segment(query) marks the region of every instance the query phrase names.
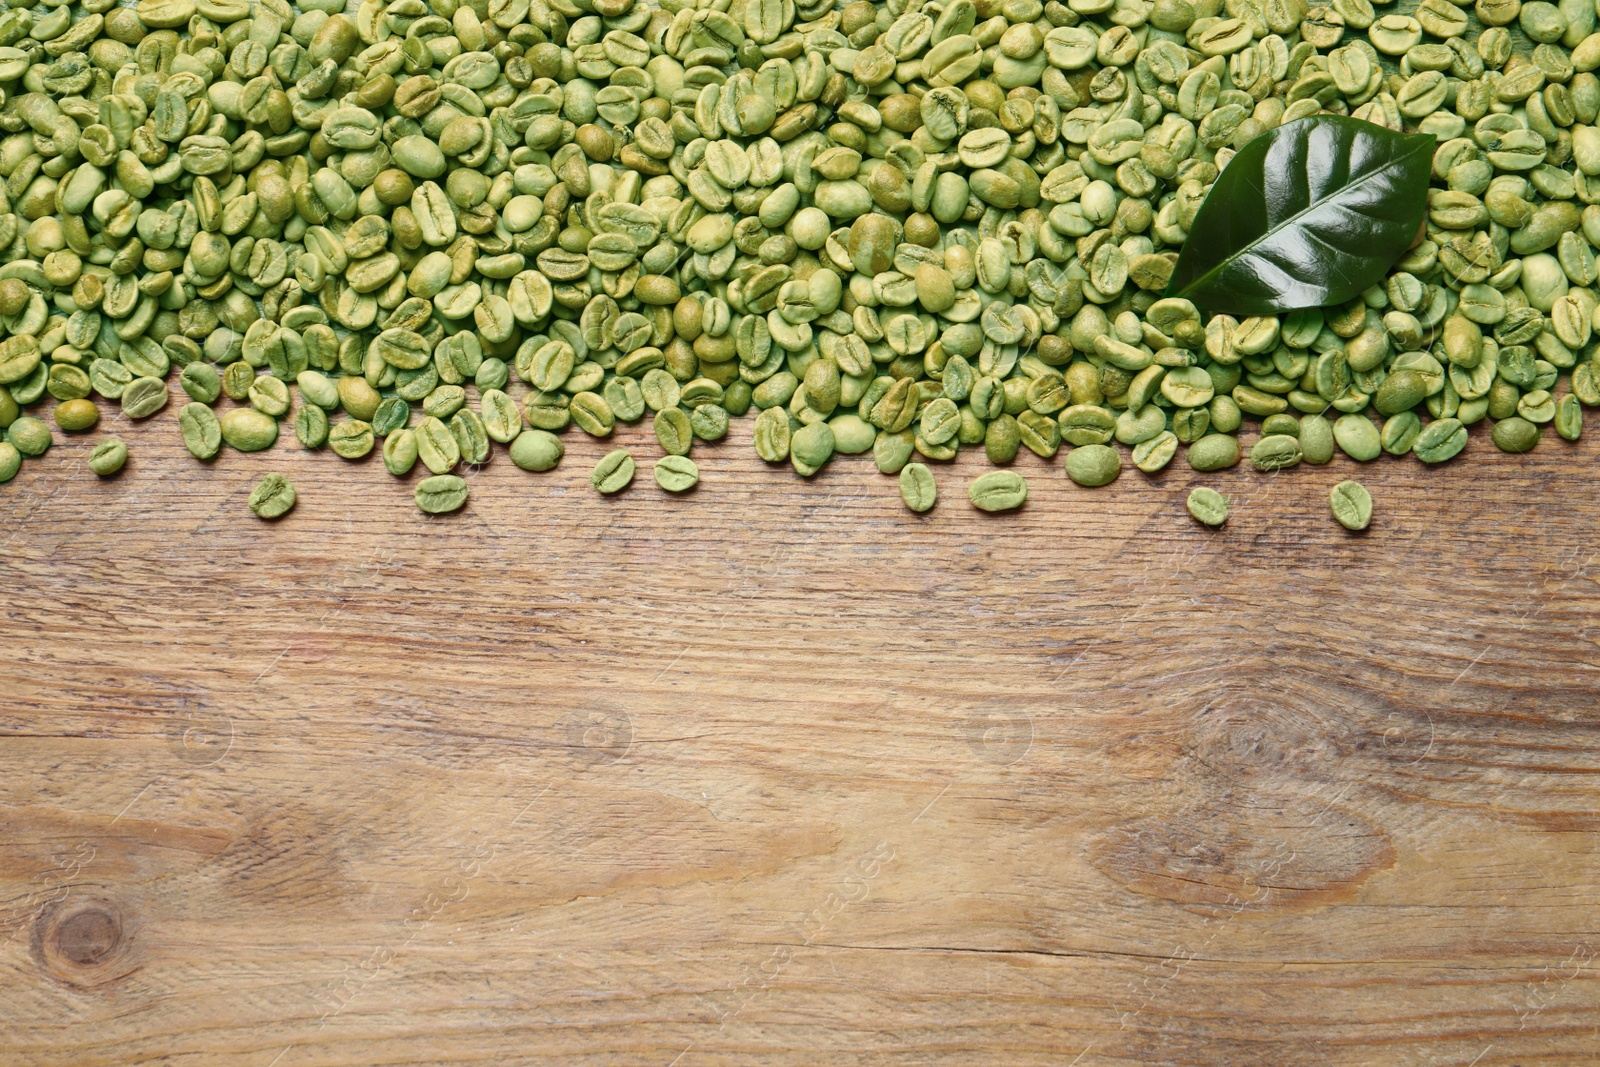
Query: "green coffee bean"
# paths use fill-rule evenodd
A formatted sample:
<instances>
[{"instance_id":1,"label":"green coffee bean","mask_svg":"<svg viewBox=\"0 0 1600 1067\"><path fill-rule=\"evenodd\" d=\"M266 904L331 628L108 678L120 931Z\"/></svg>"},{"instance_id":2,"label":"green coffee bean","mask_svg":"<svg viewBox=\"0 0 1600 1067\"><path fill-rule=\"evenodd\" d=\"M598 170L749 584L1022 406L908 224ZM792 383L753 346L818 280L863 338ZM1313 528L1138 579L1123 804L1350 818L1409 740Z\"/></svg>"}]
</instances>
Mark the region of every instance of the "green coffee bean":
<instances>
[{"instance_id":1,"label":"green coffee bean","mask_svg":"<svg viewBox=\"0 0 1600 1067\"><path fill-rule=\"evenodd\" d=\"M4 485L16 476L16 472L22 469L22 453L10 442L0 442L0 485ZM114 474L121 468L119 463L115 469L107 469L107 474ZM115 454L111 452L107 458L107 467L109 467L109 459L115 459Z\"/></svg>"},{"instance_id":2,"label":"green coffee bean","mask_svg":"<svg viewBox=\"0 0 1600 1067\"><path fill-rule=\"evenodd\" d=\"M1101 487L1114 482L1120 473L1121 463L1117 450L1107 445L1099 444L1088 444L1073 449L1066 455L1065 466L1068 476L1077 484L1088 487Z\"/></svg>"},{"instance_id":3,"label":"green coffee bean","mask_svg":"<svg viewBox=\"0 0 1600 1067\"><path fill-rule=\"evenodd\" d=\"M108 477L121 471L126 463L128 451L124 442L118 438L108 437L98 442L88 457L87 464L92 472L101 477ZM16 451L8 445L0 444L0 474L3 474L4 460L4 451L10 449L14 455ZM10 478L0 477L0 481L6 481Z\"/></svg>"},{"instance_id":4,"label":"green coffee bean","mask_svg":"<svg viewBox=\"0 0 1600 1067\"><path fill-rule=\"evenodd\" d=\"M419 509L428 514L442 514L456 511L465 505L469 495L467 482L458 476L446 474L432 476L419 482L414 492L414 500Z\"/></svg>"},{"instance_id":5,"label":"green coffee bean","mask_svg":"<svg viewBox=\"0 0 1600 1067\"><path fill-rule=\"evenodd\" d=\"M1382 451L1380 431L1370 418L1359 414L1346 414L1335 420L1333 429L1335 442L1346 455L1359 462L1366 462L1376 458Z\"/></svg>"},{"instance_id":6,"label":"green coffee bean","mask_svg":"<svg viewBox=\"0 0 1600 1067\"><path fill-rule=\"evenodd\" d=\"M362 378L351 376L345 376L336 383L341 405L352 418L363 421L369 421L374 417L382 398L372 386Z\"/></svg>"},{"instance_id":7,"label":"green coffee bean","mask_svg":"<svg viewBox=\"0 0 1600 1067\"><path fill-rule=\"evenodd\" d=\"M1116 419L1109 411L1097 405L1085 404L1076 404L1062 411L1058 419L1063 441L1074 446L1108 443L1112 439L1116 426Z\"/></svg>"},{"instance_id":8,"label":"green coffee bean","mask_svg":"<svg viewBox=\"0 0 1600 1067\"><path fill-rule=\"evenodd\" d=\"M269 448L276 442L278 435L278 424L276 420L253 408L240 408L228 412L219 419L220 432L224 442L241 452L253 452Z\"/></svg>"},{"instance_id":9,"label":"green coffee bean","mask_svg":"<svg viewBox=\"0 0 1600 1067\"><path fill-rule=\"evenodd\" d=\"M1179 442L1176 436L1169 431L1164 431L1156 436L1141 442L1132 448L1132 458L1135 466L1143 472L1153 474L1165 468L1175 456Z\"/></svg>"},{"instance_id":10,"label":"green coffee bean","mask_svg":"<svg viewBox=\"0 0 1600 1067\"><path fill-rule=\"evenodd\" d=\"M1582 430L1583 414L1578 397L1570 392L1561 398L1554 416L1554 423L1559 435L1569 441L1575 441L1580 438Z\"/></svg>"},{"instance_id":11,"label":"green coffee bean","mask_svg":"<svg viewBox=\"0 0 1600 1067\"><path fill-rule=\"evenodd\" d=\"M431 363L418 371L402 371L395 375L395 392L397 396L414 403L425 400L439 385L439 374L437 368Z\"/></svg>"},{"instance_id":12,"label":"green coffee bean","mask_svg":"<svg viewBox=\"0 0 1600 1067\"><path fill-rule=\"evenodd\" d=\"M45 395L49 372L44 364L39 364L28 377L7 387L8 392L17 405L28 406L40 400Z\"/></svg>"},{"instance_id":13,"label":"green coffee bean","mask_svg":"<svg viewBox=\"0 0 1600 1067\"><path fill-rule=\"evenodd\" d=\"M330 424L326 412L320 407L312 405L304 405L296 414L294 429L295 435L302 447L311 450L319 449L325 445L329 436Z\"/></svg>"},{"instance_id":14,"label":"green coffee bean","mask_svg":"<svg viewBox=\"0 0 1600 1067\"><path fill-rule=\"evenodd\" d=\"M208 405L216 402L222 391L221 377L214 367L205 363L192 363L182 369L180 376L180 386L192 401Z\"/></svg>"},{"instance_id":15,"label":"green coffee bean","mask_svg":"<svg viewBox=\"0 0 1600 1067\"><path fill-rule=\"evenodd\" d=\"M42 356L37 340L29 334L17 334L0 343L0 385L9 385L23 380L41 365Z\"/></svg>"},{"instance_id":16,"label":"green coffee bean","mask_svg":"<svg viewBox=\"0 0 1600 1067\"><path fill-rule=\"evenodd\" d=\"M758 413L753 428L754 447L759 457L769 463L777 463L788 459L791 439L791 431L788 413L780 408L770 408ZM664 438L660 426L661 416L657 417L657 435L663 446L670 453L678 454L669 444L669 440ZM682 441L682 447L687 451L688 441L677 437L675 430L671 443Z\"/></svg>"},{"instance_id":17,"label":"green coffee bean","mask_svg":"<svg viewBox=\"0 0 1600 1067\"><path fill-rule=\"evenodd\" d=\"M668 455L658 460L654 468L654 479L660 488L673 493L681 493L693 488L699 481L699 471L697 465L686 456Z\"/></svg>"},{"instance_id":18,"label":"green coffee bean","mask_svg":"<svg viewBox=\"0 0 1600 1067\"><path fill-rule=\"evenodd\" d=\"M1262 437L1250 448L1250 458L1252 466L1259 471L1275 471L1298 465L1302 460L1303 456L1298 439L1285 434L1275 434Z\"/></svg>"},{"instance_id":19,"label":"green coffee bean","mask_svg":"<svg viewBox=\"0 0 1600 1067\"><path fill-rule=\"evenodd\" d=\"M1367 529L1372 518L1372 499L1367 489L1358 482L1351 480L1346 480L1334 486L1330 493L1330 508L1336 520L1348 530L1359 531Z\"/></svg>"},{"instance_id":20,"label":"green coffee bean","mask_svg":"<svg viewBox=\"0 0 1600 1067\"><path fill-rule=\"evenodd\" d=\"M1336 444L1333 426L1323 415L1308 414L1300 420L1298 436L1303 462L1314 465L1323 465L1331 462L1334 456Z\"/></svg>"},{"instance_id":21,"label":"green coffee bean","mask_svg":"<svg viewBox=\"0 0 1600 1067\"><path fill-rule=\"evenodd\" d=\"M418 459L418 447L415 433L410 429L402 429L385 438L380 452L386 469L392 476L401 477L409 473Z\"/></svg>"},{"instance_id":22,"label":"green coffee bean","mask_svg":"<svg viewBox=\"0 0 1600 1067\"><path fill-rule=\"evenodd\" d=\"M222 442L222 433L220 424L212 409L204 403L192 402L179 411L180 430L185 446L194 457L201 460L211 460L219 453Z\"/></svg>"},{"instance_id":23,"label":"green coffee bean","mask_svg":"<svg viewBox=\"0 0 1600 1067\"><path fill-rule=\"evenodd\" d=\"M937 498L937 487L932 472L924 463L905 463L899 472L899 483L901 495L906 507L916 513L926 512L934 506Z\"/></svg>"},{"instance_id":24,"label":"green coffee bean","mask_svg":"<svg viewBox=\"0 0 1600 1067\"><path fill-rule=\"evenodd\" d=\"M297 376L296 383L303 399L307 402L325 410L332 410L339 406L340 399L337 386L323 374L314 370L308 370Z\"/></svg>"},{"instance_id":25,"label":"green coffee bean","mask_svg":"<svg viewBox=\"0 0 1600 1067\"><path fill-rule=\"evenodd\" d=\"M467 398L465 390L457 385L441 385L430 392L423 402L423 408L425 415L442 421L451 418L465 406ZM377 407L381 407L381 403L373 409L375 419Z\"/></svg>"},{"instance_id":26,"label":"green coffee bean","mask_svg":"<svg viewBox=\"0 0 1600 1067\"><path fill-rule=\"evenodd\" d=\"M851 455L861 454L871 450L876 439L878 430L852 411L832 417L828 422L829 428L833 432L835 441L835 451L840 454Z\"/></svg>"},{"instance_id":27,"label":"green coffee bean","mask_svg":"<svg viewBox=\"0 0 1600 1067\"><path fill-rule=\"evenodd\" d=\"M474 378L474 383L482 395L492 391L503 391L509 380L509 369L504 361L495 357L488 357L483 360Z\"/></svg>"},{"instance_id":28,"label":"green coffee bean","mask_svg":"<svg viewBox=\"0 0 1600 1067\"><path fill-rule=\"evenodd\" d=\"M1413 371L1401 371L1385 377L1373 399L1374 406L1380 414L1387 416L1406 411L1420 403L1426 394L1426 387L1422 377Z\"/></svg>"},{"instance_id":29,"label":"green coffee bean","mask_svg":"<svg viewBox=\"0 0 1600 1067\"><path fill-rule=\"evenodd\" d=\"M999 465L1010 463L1016 456L1023 441L1021 427L1018 421L1010 415L1002 414L987 424L984 440L986 454L990 462ZM1059 424L1056 435L1058 448L1060 433Z\"/></svg>"},{"instance_id":30,"label":"green coffee bean","mask_svg":"<svg viewBox=\"0 0 1600 1067\"><path fill-rule=\"evenodd\" d=\"M641 383L641 393L648 407L653 411L659 412L676 408L680 400L680 392L679 383L671 374L657 367L645 373Z\"/></svg>"},{"instance_id":31,"label":"green coffee bean","mask_svg":"<svg viewBox=\"0 0 1600 1067\"><path fill-rule=\"evenodd\" d=\"M1528 452L1537 446L1539 438L1539 426L1525 419L1517 416L1512 416L1495 422L1491 435L1492 442L1502 451L1512 453Z\"/></svg>"},{"instance_id":32,"label":"green coffee bean","mask_svg":"<svg viewBox=\"0 0 1600 1067\"><path fill-rule=\"evenodd\" d=\"M1300 435L1300 420L1293 415L1285 413L1280 413L1267 416L1262 420L1261 429L1263 436L1286 435L1298 439Z\"/></svg>"},{"instance_id":33,"label":"green coffee bean","mask_svg":"<svg viewBox=\"0 0 1600 1067\"><path fill-rule=\"evenodd\" d=\"M252 407L274 418L280 418L288 412L292 400L284 383L275 377L263 376L255 379L249 388L248 399ZM126 406L127 395L125 392L124 402Z\"/></svg>"},{"instance_id":34,"label":"green coffee bean","mask_svg":"<svg viewBox=\"0 0 1600 1067\"><path fill-rule=\"evenodd\" d=\"M1193 518L1207 526L1218 527L1226 522L1229 512L1229 502L1227 497L1213 489L1206 487L1197 487L1190 492L1186 502L1187 509Z\"/></svg>"},{"instance_id":35,"label":"green coffee bean","mask_svg":"<svg viewBox=\"0 0 1600 1067\"><path fill-rule=\"evenodd\" d=\"M564 457L564 447L557 436L547 431L533 428L523 430L511 443L509 454L513 464L524 470L537 472L553 469Z\"/></svg>"},{"instance_id":36,"label":"green coffee bean","mask_svg":"<svg viewBox=\"0 0 1600 1067\"><path fill-rule=\"evenodd\" d=\"M481 417L485 432L489 438L498 443L508 444L521 434L523 425L521 412L513 399L499 389L491 388L482 392L480 397Z\"/></svg>"},{"instance_id":37,"label":"green coffee bean","mask_svg":"<svg viewBox=\"0 0 1600 1067\"><path fill-rule=\"evenodd\" d=\"M646 406L639 384L631 378L623 377L612 377L606 383L602 394L616 419L625 422L637 421L644 413Z\"/></svg>"},{"instance_id":38,"label":"green coffee bean","mask_svg":"<svg viewBox=\"0 0 1600 1067\"><path fill-rule=\"evenodd\" d=\"M609 406L601 395L585 390L573 396L570 402L570 412L572 420L582 430L591 436L598 437L609 436L615 423L615 418Z\"/></svg>"},{"instance_id":39,"label":"green coffee bean","mask_svg":"<svg viewBox=\"0 0 1600 1067\"><path fill-rule=\"evenodd\" d=\"M142 419L150 417L164 408L169 398L168 390L166 384L160 377L140 377L130 382L124 390L121 397L121 407L124 414L133 419Z\"/></svg>"},{"instance_id":40,"label":"green coffee bean","mask_svg":"<svg viewBox=\"0 0 1600 1067\"><path fill-rule=\"evenodd\" d=\"M409 423L411 409L408 402L396 395L384 399L374 413L371 423L372 432L379 436L386 436L406 427Z\"/></svg>"},{"instance_id":41,"label":"green coffee bean","mask_svg":"<svg viewBox=\"0 0 1600 1067\"><path fill-rule=\"evenodd\" d=\"M1386 421L1380 430L1380 444L1384 451L1396 455L1402 455L1410 452L1413 444L1421 429L1420 417L1413 411L1408 410L1392 416Z\"/></svg>"},{"instance_id":42,"label":"green coffee bean","mask_svg":"<svg viewBox=\"0 0 1600 1067\"><path fill-rule=\"evenodd\" d=\"M607 454L595 466L590 477L591 485L599 492L607 495L616 493L626 488L633 480L636 470L636 463L630 454L624 449L618 449Z\"/></svg>"},{"instance_id":43,"label":"green coffee bean","mask_svg":"<svg viewBox=\"0 0 1600 1067\"><path fill-rule=\"evenodd\" d=\"M1434 421L1416 435L1411 450L1422 462L1432 464L1444 462L1458 454L1466 445L1468 438L1467 430L1460 420L1455 418L1445 418Z\"/></svg>"},{"instance_id":44,"label":"green coffee bean","mask_svg":"<svg viewBox=\"0 0 1600 1067\"><path fill-rule=\"evenodd\" d=\"M283 474L269 473L260 479L252 490L249 499L249 507L258 517L269 520L281 517L294 507L297 499L296 491L291 482Z\"/></svg>"},{"instance_id":45,"label":"green coffee bean","mask_svg":"<svg viewBox=\"0 0 1600 1067\"><path fill-rule=\"evenodd\" d=\"M1026 501L1028 493L1027 483L1023 476L1011 471L993 471L978 477L969 484L968 491L969 500L977 509L992 513L1016 509ZM1097 448L1106 446L1085 446Z\"/></svg>"},{"instance_id":46,"label":"green coffee bean","mask_svg":"<svg viewBox=\"0 0 1600 1067\"><path fill-rule=\"evenodd\" d=\"M1241 451L1237 439L1227 434L1215 433L1204 436L1190 445L1187 451L1187 457L1192 469L1203 472L1217 471L1234 466L1239 462Z\"/></svg>"},{"instance_id":47,"label":"green coffee bean","mask_svg":"<svg viewBox=\"0 0 1600 1067\"><path fill-rule=\"evenodd\" d=\"M794 469L803 476L809 477L814 474L832 458L835 446L832 430L825 422L817 422L801 427L790 436L789 458Z\"/></svg>"},{"instance_id":48,"label":"green coffee bean","mask_svg":"<svg viewBox=\"0 0 1600 1067\"><path fill-rule=\"evenodd\" d=\"M99 410L91 401L81 398L72 398L64 401L55 408L54 419L57 425L63 432L74 433L85 432L95 427L99 421Z\"/></svg>"},{"instance_id":49,"label":"green coffee bean","mask_svg":"<svg viewBox=\"0 0 1600 1067\"><path fill-rule=\"evenodd\" d=\"M1556 411L1556 401L1547 389L1535 389L1518 398L1517 413L1529 421L1540 425L1553 421Z\"/></svg>"},{"instance_id":50,"label":"green coffee bean","mask_svg":"<svg viewBox=\"0 0 1600 1067\"><path fill-rule=\"evenodd\" d=\"M25 415L14 420L5 432L5 440L24 457L36 457L44 454L50 448L52 441L50 430L43 421L32 416Z\"/></svg>"},{"instance_id":51,"label":"green coffee bean","mask_svg":"<svg viewBox=\"0 0 1600 1067\"><path fill-rule=\"evenodd\" d=\"M96 359L91 363L89 372L92 388L102 397L109 400L120 399L128 383L132 382L133 376L121 363L103 359ZM16 405L8 391L0 390L0 405Z\"/></svg>"},{"instance_id":52,"label":"green coffee bean","mask_svg":"<svg viewBox=\"0 0 1600 1067\"><path fill-rule=\"evenodd\" d=\"M427 416L414 430L419 457L427 469L435 475L447 474L461 462L461 451L459 441L447 425L435 416Z\"/></svg>"},{"instance_id":53,"label":"green coffee bean","mask_svg":"<svg viewBox=\"0 0 1600 1067\"><path fill-rule=\"evenodd\" d=\"M328 437L329 448L337 455L343 458L352 460L362 458L371 452L376 443L372 425L362 420L350 419L331 425Z\"/></svg>"},{"instance_id":54,"label":"green coffee bean","mask_svg":"<svg viewBox=\"0 0 1600 1067\"><path fill-rule=\"evenodd\" d=\"M480 465L486 462L489 456L491 440L480 416L469 409L462 409L452 416L449 425L450 432L456 439L462 461L470 465Z\"/></svg>"},{"instance_id":55,"label":"green coffee bean","mask_svg":"<svg viewBox=\"0 0 1600 1067\"><path fill-rule=\"evenodd\" d=\"M1233 391L1232 398L1239 409L1247 413L1261 417L1285 411L1288 403L1280 397L1249 386L1239 385Z\"/></svg>"},{"instance_id":56,"label":"green coffee bean","mask_svg":"<svg viewBox=\"0 0 1600 1067\"><path fill-rule=\"evenodd\" d=\"M245 400L249 394L249 389L256 376L256 371L254 367L242 361L238 361L230 364L224 371L222 377L222 390L231 399L239 401Z\"/></svg>"},{"instance_id":57,"label":"green coffee bean","mask_svg":"<svg viewBox=\"0 0 1600 1067\"><path fill-rule=\"evenodd\" d=\"M874 462L880 473L893 474L900 472L915 452L915 436L910 430L903 430L897 433L879 432L873 447Z\"/></svg>"}]
</instances>

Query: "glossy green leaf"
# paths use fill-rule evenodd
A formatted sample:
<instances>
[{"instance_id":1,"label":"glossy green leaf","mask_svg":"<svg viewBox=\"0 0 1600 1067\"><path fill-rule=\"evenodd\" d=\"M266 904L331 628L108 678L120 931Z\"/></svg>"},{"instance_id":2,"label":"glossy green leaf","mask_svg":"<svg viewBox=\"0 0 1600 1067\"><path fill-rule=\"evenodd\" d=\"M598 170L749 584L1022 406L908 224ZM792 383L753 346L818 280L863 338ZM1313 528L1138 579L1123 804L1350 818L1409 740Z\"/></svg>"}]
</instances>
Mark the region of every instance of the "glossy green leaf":
<instances>
[{"instance_id":1,"label":"glossy green leaf","mask_svg":"<svg viewBox=\"0 0 1600 1067\"><path fill-rule=\"evenodd\" d=\"M1252 140L1234 156L1210 190L1195 217L1165 295L1188 298L1205 311L1239 315L1262 315L1343 303L1379 281L1414 241L1425 212L1435 138L1428 134L1403 135L1355 118L1320 115L1289 122Z\"/></svg>"}]
</instances>

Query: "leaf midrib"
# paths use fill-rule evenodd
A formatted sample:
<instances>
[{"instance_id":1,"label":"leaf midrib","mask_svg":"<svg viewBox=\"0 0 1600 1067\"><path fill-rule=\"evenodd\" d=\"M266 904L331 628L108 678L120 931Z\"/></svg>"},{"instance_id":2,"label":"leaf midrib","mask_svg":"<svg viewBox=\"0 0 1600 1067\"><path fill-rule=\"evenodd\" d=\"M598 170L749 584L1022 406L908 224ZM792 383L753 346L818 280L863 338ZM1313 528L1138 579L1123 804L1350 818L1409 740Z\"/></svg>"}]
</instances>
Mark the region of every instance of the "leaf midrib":
<instances>
[{"instance_id":1,"label":"leaf midrib","mask_svg":"<svg viewBox=\"0 0 1600 1067\"><path fill-rule=\"evenodd\" d=\"M1245 246L1226 258L1184 287L1184 293L1191 292L1242 257L1248 254L1261 243L1327 202L1335 199L1348 190L1361 187L1366 182L1401 164L1414 151L1404 156L1394 158L1378 169L1342 186L1332 194L1310 204L1266 231Z\"/></svg>"}]
</instances>

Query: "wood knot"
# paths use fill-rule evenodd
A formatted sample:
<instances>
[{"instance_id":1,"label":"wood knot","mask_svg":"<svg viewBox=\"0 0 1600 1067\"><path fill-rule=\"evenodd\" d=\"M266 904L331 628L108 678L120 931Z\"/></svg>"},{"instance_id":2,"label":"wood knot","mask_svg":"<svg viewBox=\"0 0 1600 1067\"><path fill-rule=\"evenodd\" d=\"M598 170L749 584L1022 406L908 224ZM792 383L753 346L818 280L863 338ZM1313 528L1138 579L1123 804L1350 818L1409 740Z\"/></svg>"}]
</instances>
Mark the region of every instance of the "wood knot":
<instances>
[{"instance_id":1,"label":"wood knot","mask_svg":"<svg viewBox=\"0 0 1600 1067\"><path fill-rule=\"evenodd\" d=\"M1393 848L1381 827L1362 816L1323 799L1255 794L1246 802L1194 808L1135 822L1102 835L1090 844L1090 862L1105 875L1136 892L1207 911L1304 909L1350 898L1367 877L1394 864Z\"/></svg>"},{"instance_id":2,"label":"wood knot","mask_svg":"<svg viewBox=\"0 0 1600 1067\"><path fill-rule=\"evenodd\" d=\"M1390 710L1382 698L1358 688L1290 670L1273 677L1249 676L1199 696L1198 706L1187 725L1184 752L1189 773L1216 786L1244 785L1293 793L1339 781L1348 769L1343 763L1372 738L1371 725Z\"/></svg>"},{"instance_id":3,"label":"wood knot","mask_svg":"<svg viewBox=\"0 0 1600 1067\"><path fill-rule=\"evenodd\" d=\"M1334 726L1315 707L1271 693L1229 695L1211 703L1197 717L1191 728L1187 754L1206 770L1230 780L1289 779L1303 780L1323 775L1338 752Z\"/></svg>"},{"instance_id":4,"label":"wood knot","mask_svg":"<svg viewBox=\"0 0 1600 1067\"><path fill-rule=\"evenodd\" d=\"M119 916L98 906L92 906L73 913L62 921L55 931L56 949L63 958L82 967L98 963L115 951L121 941L121 924Z\"/></svg>"},{"instance_id":5,"label":"wood knot","mask_svg":"<svg viewBox=\"0 0 1600 1067\"><path fill-rule=\"evenodd\" d=\"M114 902L100 897L69 898L44 911L36 921L33 936L34 954L44 968L58 979L80 986L101 985L122 977L133 969L128 950L127 927L122 912Z\"/></svg>"}]
</instances>

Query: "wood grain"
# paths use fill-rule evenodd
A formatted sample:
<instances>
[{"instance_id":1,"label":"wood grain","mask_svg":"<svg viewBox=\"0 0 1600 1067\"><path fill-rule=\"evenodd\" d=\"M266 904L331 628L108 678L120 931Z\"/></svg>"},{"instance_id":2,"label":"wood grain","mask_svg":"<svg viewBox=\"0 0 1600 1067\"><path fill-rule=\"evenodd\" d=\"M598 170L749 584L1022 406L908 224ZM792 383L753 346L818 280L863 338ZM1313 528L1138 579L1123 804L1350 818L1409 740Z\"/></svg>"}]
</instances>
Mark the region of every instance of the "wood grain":
<instances>
[{"instance_id":1,"label":"wood grain","mask_svg":"<svg viewBox=\"0 0 1600 1067\"><path fill-rule=\"evenodd\" d=\"M564 465L529 476L496 454L460 515L425 519L410 504L412 482L294 448L195 464L165 414L143 427L106 420L131 443L129 469L102 483L81 466L91 441L67 440L0 492L0 570L7 654L0 668L0 1062L19 1065L778 1064L1224 1064L1527 1067L1600 1062L1600 774L1597 442L1548 440L1530 456L1501 456L1477 430L1466 455L1437 471L1389 458L1359 472L1378 504L1372 531L1350 536L1327 516L1327 490L1355 466L1199 476L1183 468L1089 492L1025 453L1033 495L1021 513L986 517L964 500L978 458L939 468L940 505L917 518L863 458L839 460L809 484L753 457L744 420L723 445L697 450L702 487L676 499L650 484L647 429L618 433L645 461L631 491L603 500L587 488L588 467L611 445L572 436ZM245 507L252 481L273 468L296 479L301 504L281 523L259 523ZM1229 526L1213 533L1186 517L1183 496L1203 479L1236 498Z\"/></svg>"}]
</instances>

